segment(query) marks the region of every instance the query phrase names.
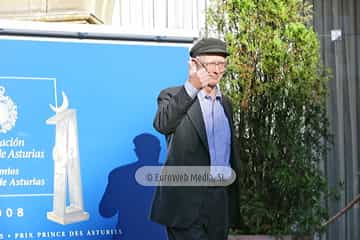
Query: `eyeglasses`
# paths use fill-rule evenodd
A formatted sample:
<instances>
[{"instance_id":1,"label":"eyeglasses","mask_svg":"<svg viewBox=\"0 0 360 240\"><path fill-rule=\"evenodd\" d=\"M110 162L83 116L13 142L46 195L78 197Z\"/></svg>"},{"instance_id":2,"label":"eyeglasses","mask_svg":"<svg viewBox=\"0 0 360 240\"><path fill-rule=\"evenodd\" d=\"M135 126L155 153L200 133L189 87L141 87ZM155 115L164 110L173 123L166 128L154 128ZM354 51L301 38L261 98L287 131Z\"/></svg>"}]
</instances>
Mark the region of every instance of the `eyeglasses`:
<instances>
[{"instance_id":1,"label":"eyeglasses","mask_svg":"<svg viewBox=\"0 0 360 240\"><path fill-rule=\"evenodd\" d=\"M226 63L225 61L213 62L203 62L198 59L195 58L196 62L208 72L213 70L216 69L221 73L225 71L226 67Z\"/></svg>"}]
</instances>

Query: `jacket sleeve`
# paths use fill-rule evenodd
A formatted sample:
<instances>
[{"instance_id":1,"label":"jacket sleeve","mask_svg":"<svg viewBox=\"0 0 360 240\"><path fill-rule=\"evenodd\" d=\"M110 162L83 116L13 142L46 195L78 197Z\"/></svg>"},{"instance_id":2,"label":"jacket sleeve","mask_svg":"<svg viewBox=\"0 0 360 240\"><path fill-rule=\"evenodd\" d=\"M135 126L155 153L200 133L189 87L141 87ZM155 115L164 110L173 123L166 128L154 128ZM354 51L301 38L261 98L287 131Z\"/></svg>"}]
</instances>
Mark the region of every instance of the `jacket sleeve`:
<instances>
[{"instance_id":1,"label":"jacket sleeve","mask_svg":"<svg viewBox=\"0 0 360 240\"><path fill-rule=\"evenodd\" d=\"M187 93L184 87L177 87L179 88L166 89L162 91L159 95L157 100L158 104L158 108L154 120L153 125L156 130L163 134L169 134L173 133L179 124L194 101Z\"/></svg>"}]
</instances>

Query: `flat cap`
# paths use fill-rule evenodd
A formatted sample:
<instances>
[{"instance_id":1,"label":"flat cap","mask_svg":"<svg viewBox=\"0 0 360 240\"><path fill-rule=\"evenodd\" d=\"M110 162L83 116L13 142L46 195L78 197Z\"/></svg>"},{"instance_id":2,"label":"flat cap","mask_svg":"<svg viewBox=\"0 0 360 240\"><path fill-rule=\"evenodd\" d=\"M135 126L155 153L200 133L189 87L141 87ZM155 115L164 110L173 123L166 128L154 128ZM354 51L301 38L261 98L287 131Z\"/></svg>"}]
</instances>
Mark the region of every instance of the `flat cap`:
<instances>
[{"instance_id":1,"label":"flat cap","mask_svg":"<svg viewBox=\"0 0 360 240\"><path fill-rule=\"evenodd\" d=\"M194 57L205 54L219 54L225 56L225 57L229 55L226 48L226 43L223 41L219 39L213 38L203 38L196 42L193 46L190 51L190 57Z\"/></svg>"}]
</instances>

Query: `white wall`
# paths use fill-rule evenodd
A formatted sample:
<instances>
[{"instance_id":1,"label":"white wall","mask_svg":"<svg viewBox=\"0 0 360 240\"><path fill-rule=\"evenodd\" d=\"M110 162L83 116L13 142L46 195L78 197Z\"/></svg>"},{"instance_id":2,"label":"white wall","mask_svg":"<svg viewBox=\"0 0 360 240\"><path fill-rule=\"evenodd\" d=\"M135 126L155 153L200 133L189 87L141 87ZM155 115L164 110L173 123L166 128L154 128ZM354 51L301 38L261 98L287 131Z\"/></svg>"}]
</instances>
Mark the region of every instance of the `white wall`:
<instances>
[{"instance_id":1,"label":"white wall","mask_svg":"<svg viewBox=\"0 0 360 240\"><path fill-rule=\"evenodd\" d=\"M130 28L140 32L144 30L160 30L164 29L171 30L179 30L192 32L196 31L200 34L203 30L205 25L205 10L209 0L115 0L114 12L112 25L115 27L121 27Z\"/></svg>"}]
</instances>

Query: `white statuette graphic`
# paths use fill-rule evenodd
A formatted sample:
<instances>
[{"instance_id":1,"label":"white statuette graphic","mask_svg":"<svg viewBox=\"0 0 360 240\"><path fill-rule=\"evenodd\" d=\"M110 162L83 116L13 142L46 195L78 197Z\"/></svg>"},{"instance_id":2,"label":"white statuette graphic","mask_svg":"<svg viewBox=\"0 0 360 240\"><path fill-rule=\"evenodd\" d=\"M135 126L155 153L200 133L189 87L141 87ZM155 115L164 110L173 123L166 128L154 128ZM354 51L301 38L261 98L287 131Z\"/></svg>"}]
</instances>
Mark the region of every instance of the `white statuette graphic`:
<instances>
[{"instance_id":1,"label":"white statuette graphic","mask_svg":"<svg viewBox=\"0 0 360 240\"><path fill-rule=\"evenodd\" d=\"M5 88L2 86L0 86L0 133L5 133L12 129L15 125L17 118L17 107L9 96L5 96Z\"/></svg>"},{"instance_id":2,"label":"white statuette graphic","mask_svg":"<svg viewBox=\"0 0 360 240\"><path fill-rule=\"evenodd\" d=\"M63 103L61 107L57 108L51 105L49 106L56 114L45 122L50 125L56 125L56 130L55 145L53 149L54 169L54 188L53 211L47 213L47 218L53 221L64 225L76 222L84 221L89 219L89 214L84 211L83 202L81 177L80 174L80 164L78 140L77 123L76 113L75 109L68 109L68 99L64 92L62 92L63 99ZM67 189L69 194L70 205L66 207Z\"/></svg>"}]
</instances>

